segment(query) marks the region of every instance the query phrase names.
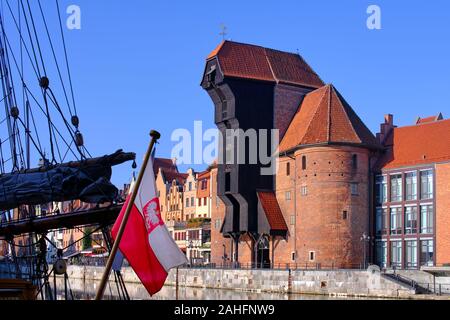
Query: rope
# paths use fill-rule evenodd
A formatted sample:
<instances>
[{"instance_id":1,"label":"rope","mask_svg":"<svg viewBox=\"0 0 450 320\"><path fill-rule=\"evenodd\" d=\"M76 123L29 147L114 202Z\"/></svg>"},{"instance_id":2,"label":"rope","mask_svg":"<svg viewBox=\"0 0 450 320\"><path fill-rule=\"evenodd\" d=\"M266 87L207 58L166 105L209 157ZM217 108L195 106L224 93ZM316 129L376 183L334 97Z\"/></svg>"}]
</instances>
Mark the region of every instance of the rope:
<instances>
[{"instance_id":1,"label":"rope","mask_svg":"<svg viewBox=\"0 0 450 320\"><path fill-rule=\"evenodd\" d=\"M53 56L57 70L64 94L69 111L70 115L73 116L72 110L70 106L66 89L64 82L59 65L56 55L51 37L49 31L44 13L42 9L41 2L42 1L38 0L39 7L44 25L45 26L46 32L49 42Z\"/></svg>"},{"instance_id":2,"label":"rope","mask_svg":"<svg viewBox=\"0 0 450 320\"><path fill-rule=\"evenodd\" d=\"M6 2L12 18L15 24L16 28L19 33L20 39L22 41L20 41L24 48L27 53L31 65L36 75L37 79L41 78L40 77L40 72L39 67L37 64L35 67L35 62L33 62L33 58L32 58L27 46L26 47L25 41L22 35L21 26L20 28L18 24L14 14L9 4L8 0L6 0ZM2 28L3 32L5 32L3 26L3 22L2 24ZM36 58L35 61L37 62Z\"/></svg>"},{"instance_id":3,"label":"rope","mask_svg":"<svg viewBox=\"0 0 450 320\"><path fill-rule=\"evenodd\" d=\"M74 94L70 69L69 64L67 51L65 39L63 30L63 26L60 11L59 4L58 0L54 0L56 1L57 10L59 21L60 29L62 40L64 51L66 64L71 92L74 111L75 115L77 115L77 111Z\"/></svg>"},{"instance_id":4,"label":"rope","mask_svg":"<svg viewBox=\"0 0 450 320\"><path fill-rule=\"evenodd\" d=\"M43 57L42 53L38 36L32 12L30 5L29 0L27 0L27 3L29 14L31 21L34 33L35 39L36 39L36 43L41 61L44 74L45 77L47 74ZM22 0L21 0L22 6L23 8L23 4ZM23 9L24 15L25 13L25 9ZM30 36L31 38L31 34L30 32Z\"/></svg>"}]
</instances>

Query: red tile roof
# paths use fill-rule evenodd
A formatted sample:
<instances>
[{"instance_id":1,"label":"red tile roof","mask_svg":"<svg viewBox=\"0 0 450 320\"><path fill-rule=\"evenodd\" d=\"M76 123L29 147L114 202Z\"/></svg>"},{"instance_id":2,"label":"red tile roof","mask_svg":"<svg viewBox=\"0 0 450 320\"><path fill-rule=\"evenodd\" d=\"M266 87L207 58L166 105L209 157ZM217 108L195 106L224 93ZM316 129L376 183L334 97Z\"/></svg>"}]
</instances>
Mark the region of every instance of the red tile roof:
<instances>
[{"instance_id":1,"label":"red tile roof","mask_svg":"<svg viewBox=\"0 0 450 320\"><path fill-rule=\"evenodd\" d=\"M259 46L228 41L224 41L209 55L207 59L217 58L221 69L225 76L274 82L279 82L316 88L323 86L324 84L320 78L304 60L300 55L266 48Z\"/></svg>"},{"instance_id":2,"label":"red tile roof","mask_svg":"<svg viewBox=\"0 0 450 320\"><path fill-rule=\"evenodd\" d=\"M210 171L205 171L198 173L197 178L199 181L199 179L208 178L210 177Z\"/></svg>"},{"instance_id":3,"label":"red tile roof","mask_svg":"<svg viewBox=\"0 0 450 320\"><path fill-rule=\"evenodd\" d=\"M177 167L174 163L172 159L162 158L155 158L153 162L153 169L156 176L160 168L161 168L167 171L179 172Z\"/></svg>"},{"instance_id":4,"label":"red tile roof","mask_svg":"<svg viewBox=\"0 0 450 320\"><path fill-rule=\"evenodd\" d=\"M437 114L439 115L427 117L425 118L421 118L419 117L416 122L416 124L420 124L432 122L442 120L443 118L441 113Z\"/></svg>"},{"instance_id":5,"label":"red tile roof","mask_svg":"<svg viewBox=\"0 0 450 320\"><path fill-rule=\"evenodd\" d=\"M372 148L381 148L377 140L354 111L332 85L326 85L306 95L293 119L280 144L280 152L288 151L302 145L307 145L333 143L339 143L358 144Z\"/></svg>"},{"instance_id":6,"label":"red tile roof","mask_svg":"<svg viewBox=\"0 0 450 320\"><path fill-rule=\"evenodd\" d=\"M267 218L271 231L288 231L288 228L281 210L275 195L273 191L258 191L257 194Z\"/></svg>"},{"instance_id":7,"label":"red tile roof","mask_svg":"<svg viewBox=\"0 0 450 320\"><path fill-rule=\"evenodd\" d=\"M431 122L421 124L396 128L392 130L384 145L392 146L380 160L378 167L388 169L409 166L413 166L450 160L450 119Z\"/></svg>"},{"instance_id":8,"label":"red tile roof","mask_svg":"<svg viewBox=\"0 0 450 320\"><path fill-rule=\"evenodd\" d=\"M163 177L165 178L166 182L171 183L174 181L172 180L176 180L179 185L183 185L185 182L188 176L188 174L181 173L175 172L171 170L162 169Z\"/></svg>"}]
</instances>

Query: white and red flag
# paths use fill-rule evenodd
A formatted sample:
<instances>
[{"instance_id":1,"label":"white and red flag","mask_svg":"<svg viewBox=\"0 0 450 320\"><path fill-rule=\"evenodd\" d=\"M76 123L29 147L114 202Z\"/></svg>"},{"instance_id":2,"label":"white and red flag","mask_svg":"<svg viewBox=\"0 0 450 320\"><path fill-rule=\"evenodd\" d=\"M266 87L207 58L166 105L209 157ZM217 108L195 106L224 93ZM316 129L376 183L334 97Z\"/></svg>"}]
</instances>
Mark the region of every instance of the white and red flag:
<instances>
[{"instance_id":1,"label":"white and red flag","mask_svg":"<svg viewBox=\"0 0 450 320\"><path fill-rule=\"evenodd\" d=\"M166 227L161 217L159 201L157 196L153 166L153 159L151 159L146 168L133 205L119 246L120 250L127 260L151 296L160 291L164 284L170 269L184 264L188 262L186 257L176 244ZM129 196L120 213L119 216L112 229L112 235L115 240L124 216L130 197Z\"/></svg>"}]
</instances>

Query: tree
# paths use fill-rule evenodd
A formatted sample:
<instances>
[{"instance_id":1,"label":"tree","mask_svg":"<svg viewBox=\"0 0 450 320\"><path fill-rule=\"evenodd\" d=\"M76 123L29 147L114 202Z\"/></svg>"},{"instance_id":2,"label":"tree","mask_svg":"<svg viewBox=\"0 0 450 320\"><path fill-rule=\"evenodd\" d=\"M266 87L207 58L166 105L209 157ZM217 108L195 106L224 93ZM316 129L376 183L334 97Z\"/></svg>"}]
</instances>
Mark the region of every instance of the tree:
<instances>
[{"instance_id":1,"label":"tree","mask_svg":"<svg viewBox=\"0 0 450 320\"><path fill-rule=\"evenodd\" d=\"M83 239L82 248L84 250L86 250L92 247L92 236L91 232L93 231L92 227L87 227L84 229L84 233L89 236L87 236Z\"/></svg>"}]
</instances>

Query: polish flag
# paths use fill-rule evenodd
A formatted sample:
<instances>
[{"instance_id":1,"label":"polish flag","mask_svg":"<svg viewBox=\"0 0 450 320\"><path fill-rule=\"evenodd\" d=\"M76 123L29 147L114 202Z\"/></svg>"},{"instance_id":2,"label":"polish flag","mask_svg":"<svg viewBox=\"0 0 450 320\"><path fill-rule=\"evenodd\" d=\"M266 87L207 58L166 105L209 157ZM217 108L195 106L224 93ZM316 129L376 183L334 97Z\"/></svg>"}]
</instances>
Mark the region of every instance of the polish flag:
<instances>
[{"instance_id":1,"label":"polish flag","mask_svg":"<svg viewBox=\"0 0 450 320\"><path fill-rule=\"evenodd\" d=\"M164 284L170 269L184 264L188 262L186 257L176 244L166 227L161 217L159 201L156 190L153 168L153 159L151 159L145 169L144 175L131 211L119 246L120 250L127 260L151 296L160 291ZM124 204L117 220L112 229L112 235L115 240L128 204L130 196Z\"/></svg>"}]
</instances>

